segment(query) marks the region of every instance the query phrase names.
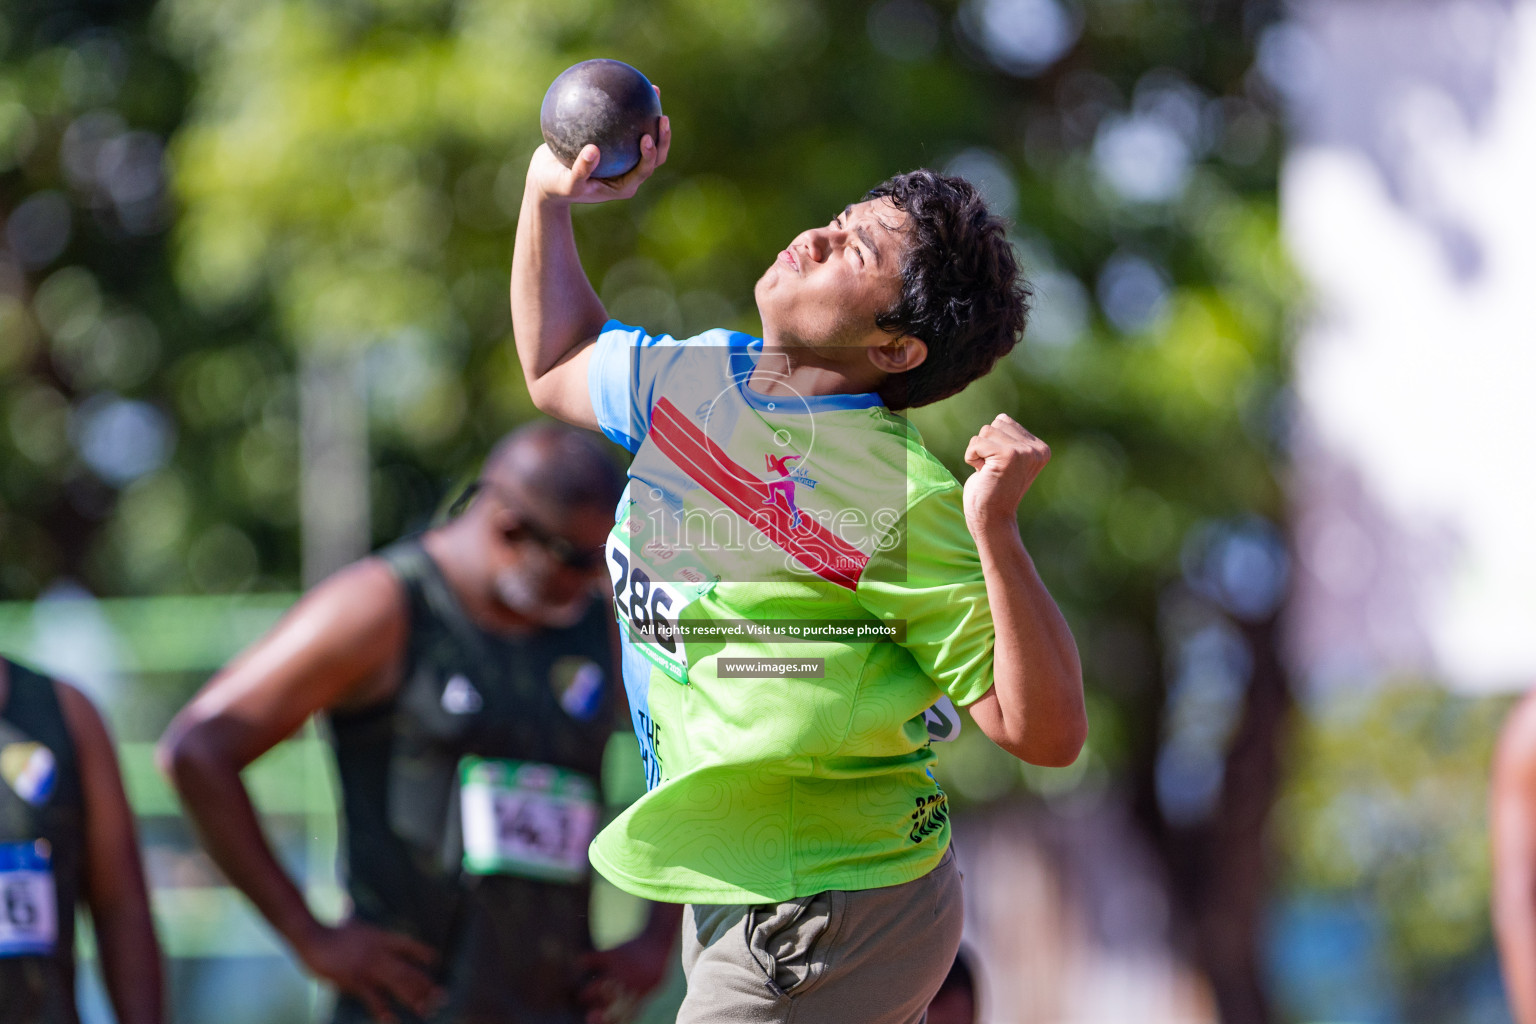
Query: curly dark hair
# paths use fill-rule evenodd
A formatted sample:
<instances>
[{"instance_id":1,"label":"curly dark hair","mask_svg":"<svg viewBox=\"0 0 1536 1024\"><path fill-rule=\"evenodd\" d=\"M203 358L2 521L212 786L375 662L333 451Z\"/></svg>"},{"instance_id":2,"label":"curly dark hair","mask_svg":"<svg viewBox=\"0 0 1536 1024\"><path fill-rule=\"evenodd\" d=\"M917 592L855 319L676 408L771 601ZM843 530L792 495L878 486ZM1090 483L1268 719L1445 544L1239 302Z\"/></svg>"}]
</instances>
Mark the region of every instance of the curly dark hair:
<instances>
[{"instance_id":1,"label":"curly dark hair","mask_svg":"<svg viewBox=\"0 0 1536 1024\"><path fill-rule=\"evenodd\" d=\"M1022 275L1002 221L990 213L977 189L964 179L921 169L892 177L869 191L865 199L887 198L908 216L908 247L903 257L901 295L894 307L876 316L876 326L894 335L909 334L927 343L928 358L915 369L890 376L879 392L891 409L921 407L957 393L984 374L1017 343L1026 325L1032 291Z\"/></svg>"}]
</instances>

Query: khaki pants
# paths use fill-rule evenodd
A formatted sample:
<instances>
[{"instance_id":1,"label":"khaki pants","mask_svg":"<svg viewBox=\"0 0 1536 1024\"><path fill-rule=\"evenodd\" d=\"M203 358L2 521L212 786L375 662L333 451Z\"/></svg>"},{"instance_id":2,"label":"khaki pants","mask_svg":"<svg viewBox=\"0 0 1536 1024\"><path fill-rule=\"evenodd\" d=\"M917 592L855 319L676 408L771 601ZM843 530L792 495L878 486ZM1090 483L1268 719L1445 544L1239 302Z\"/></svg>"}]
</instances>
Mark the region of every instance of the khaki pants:
<instances>
[{"instance_id":1,"label":"khaki pants","mask_svg":"<svg viewBox=\"0 0 1536 1024\"><path fill-rule=\"evenodd\" d=\"M931 873L915 881L887 888L851 891L830 891L773 905L689 905L684 914L682 956L688 987L676 1024L922 1024L927 1006L952 965L962 936L963 906L959 875L951 849Z\"/></svg>"}]
</instances>

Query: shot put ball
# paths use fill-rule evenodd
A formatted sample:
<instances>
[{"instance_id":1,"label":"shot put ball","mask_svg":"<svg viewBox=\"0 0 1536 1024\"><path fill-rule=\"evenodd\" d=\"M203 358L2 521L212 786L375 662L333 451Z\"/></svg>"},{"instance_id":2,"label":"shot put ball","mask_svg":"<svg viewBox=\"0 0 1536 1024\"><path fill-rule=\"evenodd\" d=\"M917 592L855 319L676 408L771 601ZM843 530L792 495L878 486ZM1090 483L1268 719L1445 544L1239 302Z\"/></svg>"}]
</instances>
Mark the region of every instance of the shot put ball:
<instances>
[{"instance_id":1,"label":"shot put ball","mask_svg":"<svg viewBox=\"0 0 1536 1024\"><path fill-rule=\"evenodd\" d=\"M586 144L596 144L601 153L592 177L610 178L622 175L640 163L642 135L650 134L654 141L659 141L661 104L649 80L634 67L613 59L592 59L575 64L556 77L543 99L540 114L541 131L547 144L561 162L569 168Z\"/></svg>"}]
</instances>

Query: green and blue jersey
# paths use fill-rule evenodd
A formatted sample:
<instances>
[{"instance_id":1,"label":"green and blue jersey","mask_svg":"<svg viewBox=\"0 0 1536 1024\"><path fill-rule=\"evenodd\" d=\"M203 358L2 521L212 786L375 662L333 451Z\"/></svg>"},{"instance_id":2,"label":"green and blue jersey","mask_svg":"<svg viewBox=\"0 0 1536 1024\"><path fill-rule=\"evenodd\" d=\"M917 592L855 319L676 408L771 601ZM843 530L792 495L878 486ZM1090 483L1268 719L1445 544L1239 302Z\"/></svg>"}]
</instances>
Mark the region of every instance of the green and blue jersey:
<instances>
[{"instance_id":1,"label":"green and blue jersey","mask_svg":"<svg viewBox=\"0 0 1536 1024\"><path fill-rule=\"evenodd\" d=\"M878 888L919 878L935 866L950 841L946 800L935 780L924 711L943 696L968 705L991 688L994 633L977 549L964 521L960 484L925 448L916 430L873 395L766 395L748 386L763 346L760 339L719 329L683 341L610 322L596 341L588 379L600 429L635 455L607 554L623 641L624 681L646 764L649 792L603 830L589 849L593 864L615 884L637 895L668 902L745 903L780 901L829 889Z\"/></svg>"}]
</instances>

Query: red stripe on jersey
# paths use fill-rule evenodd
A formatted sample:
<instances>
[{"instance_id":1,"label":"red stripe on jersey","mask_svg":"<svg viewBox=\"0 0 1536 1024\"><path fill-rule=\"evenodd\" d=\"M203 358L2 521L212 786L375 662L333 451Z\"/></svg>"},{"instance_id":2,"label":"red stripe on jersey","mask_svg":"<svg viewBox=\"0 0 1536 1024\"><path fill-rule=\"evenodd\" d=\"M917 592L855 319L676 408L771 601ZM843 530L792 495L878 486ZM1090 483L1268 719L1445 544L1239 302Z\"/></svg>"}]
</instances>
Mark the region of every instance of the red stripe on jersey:
<instances>
[{"instance_id":1,"label":"red stripe on jersey","mask_svg":"<svg viewBox=\"0 0 1536 1024\"><path fill-rule=\"evenodd\" d=\"M771 502L767 483L734 461L698 427L687 420L667 398L660 399L653 408L649 438L684 473L788 553L822 578L851 590L855 589L869 557L808 516L803 514L798 530L792 526L793 515L780 504Z\"/></svg>"}]
</instances>

